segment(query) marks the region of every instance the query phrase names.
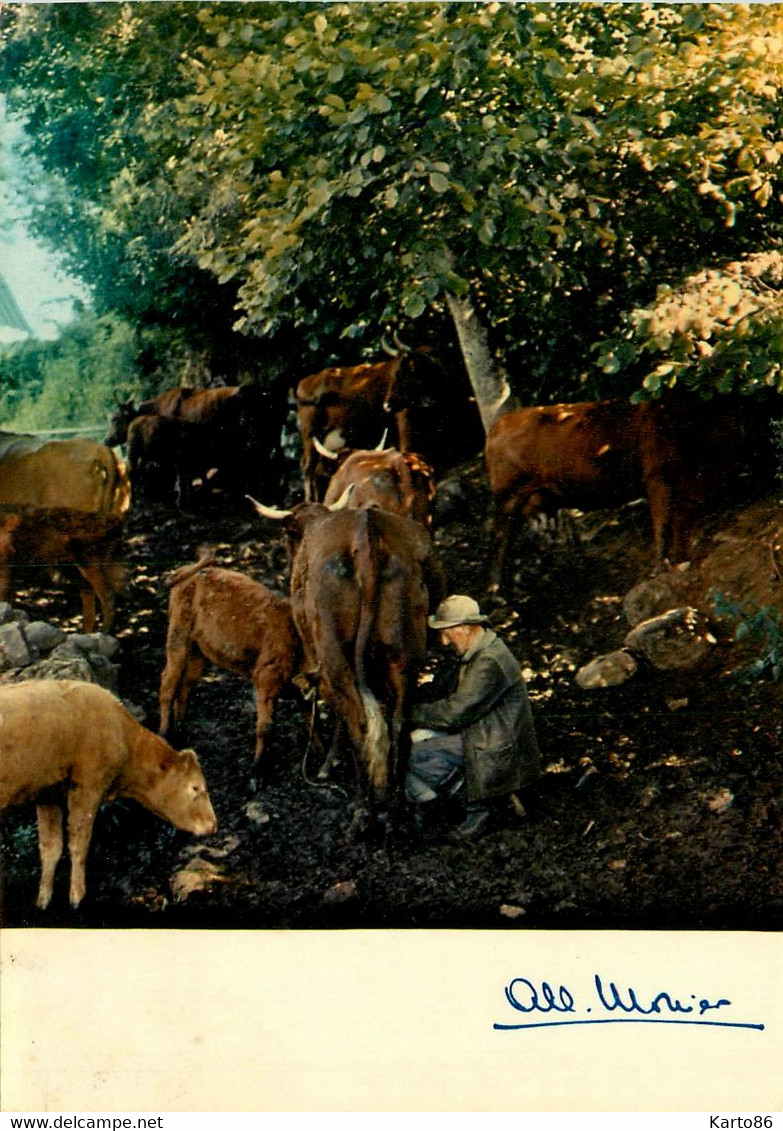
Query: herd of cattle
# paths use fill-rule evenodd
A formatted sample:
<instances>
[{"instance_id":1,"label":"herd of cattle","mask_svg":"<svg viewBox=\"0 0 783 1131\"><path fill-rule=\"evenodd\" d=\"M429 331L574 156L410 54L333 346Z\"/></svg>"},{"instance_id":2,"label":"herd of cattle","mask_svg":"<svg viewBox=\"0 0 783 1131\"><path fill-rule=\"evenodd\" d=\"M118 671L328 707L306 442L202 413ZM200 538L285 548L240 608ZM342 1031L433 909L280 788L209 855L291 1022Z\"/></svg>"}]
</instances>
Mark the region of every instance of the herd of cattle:
<instances>
[{"instance_id":1,"label":"herd of cattle","mask_svg":"<svg viewBox=\"0 0 783 1131\"><path fill-rule=\"evenodd\" d=\"M109 693L40 681L0 688L0 806L37 798L42 870L38 906L47 906L62 842L60 802L51 788L66 785L74 907L84 895L84 864L94 812L102 799L129 795L179 827L206 834L217 825L194 753L177 754L164 737L183 720L190 689L209 661L251 679L258 707L253 782L262 779L264 739L279 691L290 682L327 703L336 722L329 755L344 743L353 756L360 802L356 815L398 817L409 740L406 722L426 650L426 615L445 594L444 578L429 531L437 471L447 466L448 441L429 447L426 380L432 361L423 351L401 352L391 361L320 372L299 382L296 391L304 501L286 510L257 501L250 492L270 484L269 466L282 467L280 420L264 390L251 385L209 390L175 388L139 405L121 404L105 444L0 434L0 600L9 592L15 567L71 565L81 576L84 630L94 631L98 597L103 631L109 630L124 575L123 520L132 499L161 498L192 508L200 492L214 489L250 499L260 517L283 534L288 557L291 592L283 597L238 571L218 568L209 554L171 574L165 665L161 674L159 736L139 727ZM745 417L721 398L712 402L666 402L638 406L617 400L507 410L496 418L485 439L486 472L494 501L494 552L488 581L499 586L508 565L516 517L552 516L564 508L591 509L618 505L644 493L649 501L657 557L682 560L711 488L723 493L744 466L746 447L755 448ZM476 423L476 405L467 400L460 410L452 455ZM113 450L126 444L128 471Z\"/></svg>"}]
</instances>

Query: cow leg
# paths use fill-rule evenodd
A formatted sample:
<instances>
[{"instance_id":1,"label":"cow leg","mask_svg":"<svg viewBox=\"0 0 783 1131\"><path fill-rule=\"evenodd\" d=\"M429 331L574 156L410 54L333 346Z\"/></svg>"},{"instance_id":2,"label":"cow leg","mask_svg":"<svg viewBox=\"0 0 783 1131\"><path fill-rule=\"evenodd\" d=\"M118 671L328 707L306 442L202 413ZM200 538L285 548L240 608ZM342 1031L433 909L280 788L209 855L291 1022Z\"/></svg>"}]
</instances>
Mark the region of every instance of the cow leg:
<instances>
[{"instance_id":1,"label":"cow leg","mask_svg":"<svg viewBox=\"0 0 783 1131\"><path fill-rule=\"evenodd\" d=\"M39 852L41 867L41 875L36 906L44 910L49 904L52 896L55 872L63 850L63 813L59 805L48 805L38 804L37 809L37 817Z\"/></svg>"},{"instance_id":2,"label":"cow leg","mask_svg":"<svg viewBox=\"0 0 783 1131\"><path fill-rule=\"evenodd\" d=\"M159 733L164 735L168 734L173 701L173 720L175 724L183 720L191 686L202 676L205 665L205 660L201 653L195 649L189 635L178 631L169 632L166 647L166 663L161 678L159 697L160 716Z\"/></svg>"},{"instance_id":3,"label":"cow leg","mask_svg":"<svg viewBox=\"0 0 783 1131\"><path fill-rule=\"evenodd\" d=\"M512 544L514 540L515 526L514 520L521 498L519 492L507 496L503 499L496 499L493 520L493 537L494 547L493 560L490 570L490 587L494 590L499 589L506 577Z\"/></svg>"},{"instance_id":4,"label":"cow leg","mask_svg":"<svg viewBox=\"0 0 783 1131\"><path fill-rule=\"evenodd\" d=\"M397 448L399 452L403 453L411 450L411 442L410 427L407 409L403 409L395 414L395 418L397 433Z\"/></svg>"},{"instance_id":5,"label":"cow leg","mask_svg":"<svg viewBox=\"0 0 783 1131\"><path fill-rule=\"evenodd\" d=\"M254 755L250 781L251 790L255 791L259 789L262 783L261 764L264 746L265 734L272 721L275 702L279 689L278 687L256 686L255 690L256 704L256 738Z\"/></svg>"},{"instance_id":6,"label":"cow leg","mask_svg":"<svg viewBox=\"0 0 783 1131\"><path fill-rule=\"evenodd\" d=\"M331 770L338 758L343 748L344 740L345 727L342 719L338 719L335 725L332 740L317 775L319 780L325 780L329 778Z\"/></svg>"},{"instance_id":7,"label":"cow leg","mask_svg":"<svg viewBox=\"0 0 783 1131\"><path fill-rule=\"evenodd\" d=\"M84 630L87 634L95 631L96 623L96 595L100 604L101 610L101 627L103 632L110 632L114 617L114 596L107 583L105 575L99 565L78 565L78 569L83 578L88 584L82 586L81 593Z\"/></svg>"},{"instance_id":8,"label":"cow leg","mask_svg":"<svg viewBox=\"0 0 783 1131\"><path fill-rule=\"evenodd\" d=\"M83 789L71 790L68 803L68 844L71 867L70 894L70 904L75 909L80 904L86 892L86 861L94 824L95 810L94 798Z\"/></svg>"},{"instance_id":9,"label":"cow leg","mask_svg":"<svg viewBox=\"0 0 783 1131\"><path fill-rule=\"evenodd\" d=\"M180 684L174 703L174 721L177 725L183 721L190 691L193 685L201 679L206 666L206 658L195 648L190 654L188 658L183 679Z\"/></svg>"},{"instance_id":10,"label":"cow leg","mask_svg":"<svg viewBox=\"0 0 783 1131\"><path fill-rule=\"evenodd\" d=\"M301 465L303 481L304 497L305 504L316 501L316 497L314 487L314 477L315 461L317 456L311 440L303 438L303 454L301 460Z\"/></svg>"},{"instance_id":11,"label":"cow leg","mask_svg":"<svg viewBox=\"0 0 783 1131\"><path fill-rule=\"evenodd\" d=\"M668 557L671 550L671 536L672 492L670 485L657 478L647 482L645 486L651 518L656 558L661 561Z\"/></svg>"},{"instance_id":12,"label":"cow leg","mask_svg":"<svg viewBox=\"0 0 783 1131\"><path fill-rule=\"evenodd\" d=\"M11 567L6 565L0 565L0 601L5 601L10 590L11 580ZM0 546L0 551L2 550L2 546Z\"/></svg>"}]
</instances>

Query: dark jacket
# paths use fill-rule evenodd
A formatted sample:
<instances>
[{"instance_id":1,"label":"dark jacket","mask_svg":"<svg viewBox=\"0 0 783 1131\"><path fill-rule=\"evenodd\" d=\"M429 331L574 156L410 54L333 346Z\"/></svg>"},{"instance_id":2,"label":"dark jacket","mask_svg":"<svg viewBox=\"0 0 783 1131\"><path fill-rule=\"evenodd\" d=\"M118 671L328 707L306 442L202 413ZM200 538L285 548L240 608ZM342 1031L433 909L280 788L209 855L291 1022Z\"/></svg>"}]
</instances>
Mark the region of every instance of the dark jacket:
<instances>
[{"instance_id":1,"label":"dark jacket","mask_svg":"<svg viewBox=\"0 0 783 1131\"><path fill-rule=\"evenodd\" d=\"M468 801L511 793L533 782L540 772L540 756L526 686L518 663L505 644L490 630L485 630L467 654L461 658L458 685L455 691L444 699L415 706L412 712L412 725L462 733Z\"/></svg>"}]
</instances>

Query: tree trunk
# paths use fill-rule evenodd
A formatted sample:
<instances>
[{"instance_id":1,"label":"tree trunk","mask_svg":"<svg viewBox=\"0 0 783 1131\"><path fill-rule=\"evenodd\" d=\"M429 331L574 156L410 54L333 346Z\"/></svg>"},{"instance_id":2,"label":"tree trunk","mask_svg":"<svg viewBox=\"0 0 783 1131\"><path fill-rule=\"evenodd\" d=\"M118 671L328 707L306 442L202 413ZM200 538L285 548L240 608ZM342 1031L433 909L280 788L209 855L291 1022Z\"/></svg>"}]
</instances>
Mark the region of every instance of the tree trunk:
<instances>
[{"instance_id":1,"label":"tree trunk","mask_svg":"<svg viewBox=\"0 0 783 1131\"><path fill-rule=\"evenodd\" d=\"M489 431L490 426L498 414L507 408L511 393L506 376L495 364L488 346L486 329L482 324L470 298L446 294L446 301L456 329L464 362L476 399L485 433Z\"/></svg>"}]
</instances>

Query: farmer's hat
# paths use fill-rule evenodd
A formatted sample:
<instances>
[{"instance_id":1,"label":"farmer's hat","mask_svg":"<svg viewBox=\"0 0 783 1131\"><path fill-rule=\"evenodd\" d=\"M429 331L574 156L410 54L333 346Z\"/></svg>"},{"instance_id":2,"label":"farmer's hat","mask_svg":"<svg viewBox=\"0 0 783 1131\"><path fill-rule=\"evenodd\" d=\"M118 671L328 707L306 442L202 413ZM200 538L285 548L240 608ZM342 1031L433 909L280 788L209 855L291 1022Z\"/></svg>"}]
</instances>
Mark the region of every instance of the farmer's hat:
<instances>
[{"instance_id":1,"label":"farmer's hat","mask_svg":"<svg viewBox=\"0 0 783 1131\"><path fill-rule=\"evenodd\" d=\"M452 595L440 603L434 615L428 616L428 622L431 628L438 630L450 628L464 624L479 624L488 622L488 617L481 613L478 603L470 597L465 595Z\"/></svg>"}]
</instances>

